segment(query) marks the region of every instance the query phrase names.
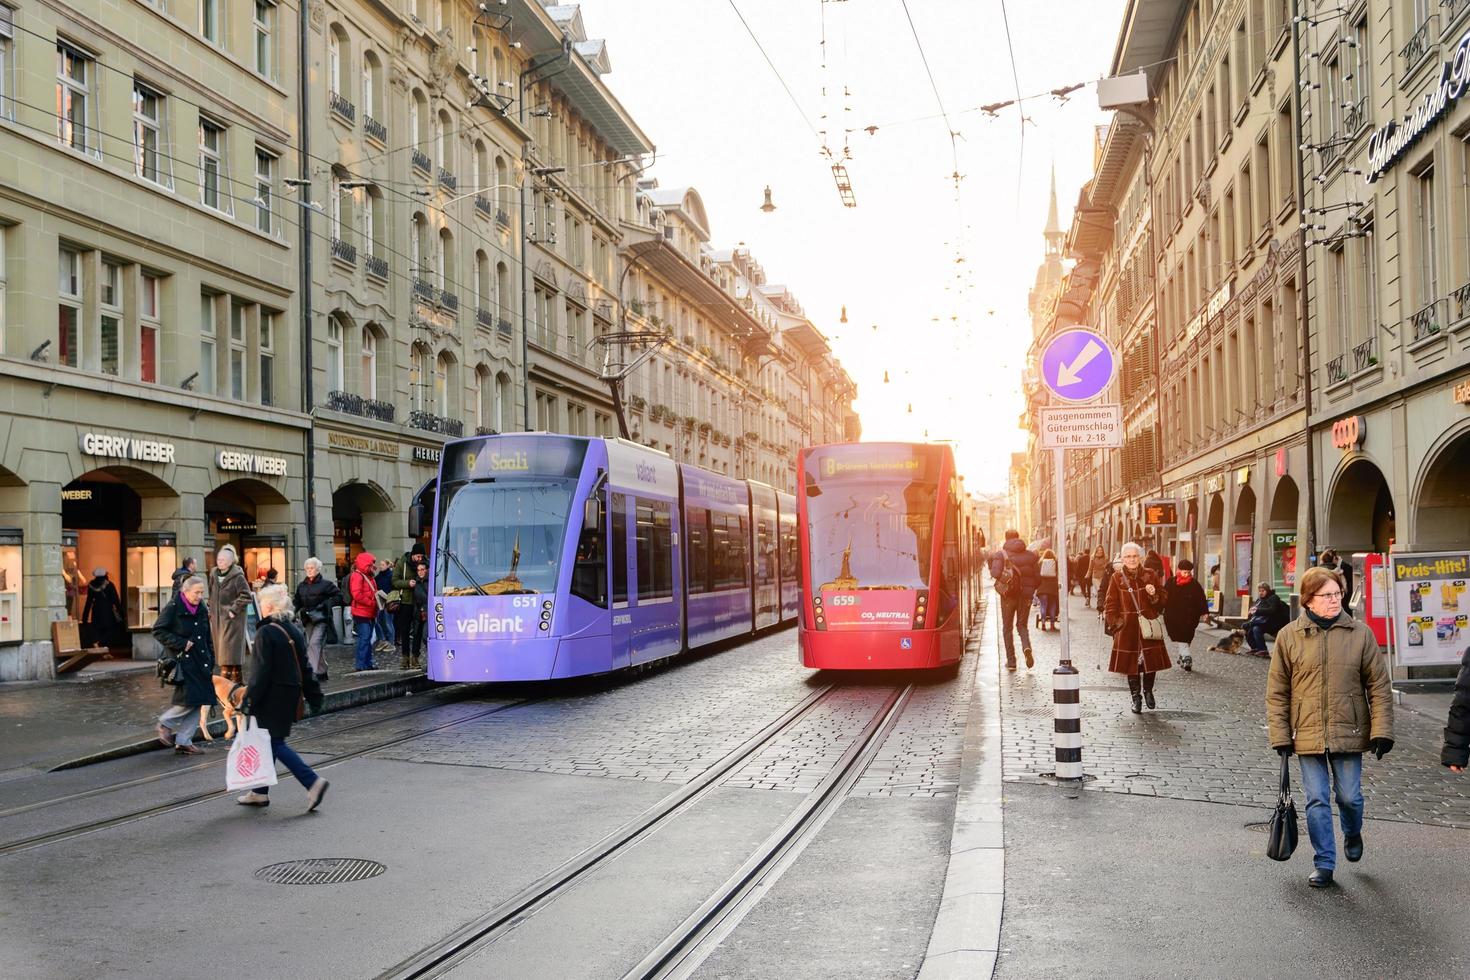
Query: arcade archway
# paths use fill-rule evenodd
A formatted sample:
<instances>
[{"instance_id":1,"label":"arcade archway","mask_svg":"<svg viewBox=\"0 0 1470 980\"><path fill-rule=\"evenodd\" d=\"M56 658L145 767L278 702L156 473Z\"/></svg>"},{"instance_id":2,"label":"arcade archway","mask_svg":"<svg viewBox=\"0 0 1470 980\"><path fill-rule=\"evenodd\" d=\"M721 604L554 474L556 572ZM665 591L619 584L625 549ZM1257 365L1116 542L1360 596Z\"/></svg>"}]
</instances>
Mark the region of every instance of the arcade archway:
<instances>
[{"instance_id":1,"label":"arcade archway","mask_svg":"<svg viewBox=\"0 0 1470 980\"><path fill-rule=\"evenodd\" d=\"M1470 431L1460 435L1439 451L1428 465L1415 502L1413 544L1417 550L1464 548L1470 524L1470 475Z\"/></svg>"},{"instance_id":2,"label":"arcade archway","mask_svg":"<svg viewBox=\"0 0 1470 980\"><path fill-rule=\"evenodd\" d=\"M1331 490L1327 508L1326 537L1322 544L1347 556L1355 552L1386 552L1396 536L1395 508L1392 494L1386 479L1378 467L1367 459L1357 459L1350 463L1339 475Z\"/></svg>"},{"instance_id":3,"label":"arcade archway","mask_svg":"<svg viewBox=\"0 0 1470 980\"><path fill-rule=\"evenodd\" d=\"M345 484L333 492L332 502L334 559L338 581L343 581L351 570L351 564L358 554L366 550L381 558L395 558L403 533L401 523L395 516L392 500L382 488L373 483L354 482Z\"/></svg>"}]
</instances>

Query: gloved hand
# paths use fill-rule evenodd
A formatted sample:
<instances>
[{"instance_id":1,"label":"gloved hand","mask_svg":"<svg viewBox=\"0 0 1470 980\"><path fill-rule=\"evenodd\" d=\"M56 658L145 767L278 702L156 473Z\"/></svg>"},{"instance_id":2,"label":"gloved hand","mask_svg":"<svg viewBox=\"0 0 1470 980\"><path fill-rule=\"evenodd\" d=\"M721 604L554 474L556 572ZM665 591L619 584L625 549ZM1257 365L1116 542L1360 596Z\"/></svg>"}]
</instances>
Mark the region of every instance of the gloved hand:
<instances>
[{"instance_id":1,"label":"gloved hand","mask_svg":"<svg viewBox=\"0 0 1470 980\"><path fill-rule=\"evenodd\" d=\"M1287 743L1289 744L1278 745L1273 747L1278 754L1283 757L1287 757L1293 754L1294 750L1294 745Z\"/></svg>"},{"instance_id":2,"label":"gloved hand","mask_svg":"<svg viewBox=\"0 0 1470 980\"><path fill-rule=\"evenodd\" d=\"M1370 743L1370 751L1374 752L1377 759L1381 760L1384 756L1390 752L1394 744L1394 740L1387 738L1373 738Z\"/></svg>"}]
</instances>

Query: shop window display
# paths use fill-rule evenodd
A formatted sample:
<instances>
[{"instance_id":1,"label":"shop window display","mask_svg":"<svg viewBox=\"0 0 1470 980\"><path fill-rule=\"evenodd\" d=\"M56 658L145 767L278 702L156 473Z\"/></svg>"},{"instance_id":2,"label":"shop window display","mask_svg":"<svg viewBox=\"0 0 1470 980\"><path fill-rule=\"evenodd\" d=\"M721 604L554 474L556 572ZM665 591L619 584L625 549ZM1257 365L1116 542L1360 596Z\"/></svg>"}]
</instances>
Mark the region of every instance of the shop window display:
<instances>
[{"instance_id":1,"label":"shop window display","mask_svg":"<svg viewBox=\"0 0 1470 980\"><path fill-rule=\"evenodd\" d=\"M17 528L0 528L0 643L19 642L22 638L21 612L22 608L22 547L23 539L21 530Z\"/></svg>"},{"instance_id":2,"label":"shop window display","mask_svg":"<svg viewBox=\"0 0 1470 980\"><path fill-rule=\"evenodd\" d=\"M137 532L125 535L124 542L126 561L126 615L128 628L135 629L150 629L171 596L173 570L178 566L175 534L164 532Z\"/></svg>"}]
</instances>

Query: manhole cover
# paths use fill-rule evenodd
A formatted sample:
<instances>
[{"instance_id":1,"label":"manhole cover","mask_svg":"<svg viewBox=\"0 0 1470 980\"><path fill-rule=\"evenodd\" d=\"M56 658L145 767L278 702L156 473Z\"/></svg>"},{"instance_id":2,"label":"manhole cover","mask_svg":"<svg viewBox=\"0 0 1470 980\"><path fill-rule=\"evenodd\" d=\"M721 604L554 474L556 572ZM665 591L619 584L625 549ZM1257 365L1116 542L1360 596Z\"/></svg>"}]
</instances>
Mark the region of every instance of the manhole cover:
<instances>
[{"instance_id":1,"label":"manhole cover","mask_svg":"<svg viewBox=\"0 0 1470 980\"><path fill-rule=\"evenodd\" d=\"M332 884L360 881L380 875L386 871L386 866L377 862L363 859L343 858L323 858L291 861L267 866L254 873L256 878L272 883L294 885L309 885Z\"/></svg>"},{"instance_id":2,"label":"manhole cover","mask_svg":"<svg viewBox=\"0 0 1470 980\"><path fill-rule=\"evenodd\" d=\"M1038 778L1062 782L1054 772L1043 772L1035 774ZM1097 776L1085 773L1082 777L1082 782L1087 782L1096 780ZM1074 782L1072 779L1065 782Z\"/></svg>"},{"instance_id":3,"label":"manhole cover","mask_svg":"<svg viewBox=\"0 0 1470 980\"><path fill-rule=\"evenodd\" d=\"M1270 821L1258 821L1256 822L1248 822L1244 824L1245 829L1256 832L1263 833L1269 833L1270 825Z\"/></svg>"}]
</instances>

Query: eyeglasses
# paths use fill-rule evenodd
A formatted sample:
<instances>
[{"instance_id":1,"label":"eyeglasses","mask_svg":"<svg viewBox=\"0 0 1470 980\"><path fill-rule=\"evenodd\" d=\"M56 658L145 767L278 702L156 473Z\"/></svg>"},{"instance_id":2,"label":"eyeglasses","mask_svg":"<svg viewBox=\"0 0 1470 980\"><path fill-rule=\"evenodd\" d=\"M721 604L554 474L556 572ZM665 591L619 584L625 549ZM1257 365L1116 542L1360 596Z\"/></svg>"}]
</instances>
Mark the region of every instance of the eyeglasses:
<instances>
[{"instance_id":1,"label":"eyeglasses","mask_svg":"<svg viewBox=\"0 0 1470 980\"><path fill-rule=\"evenodd\" d=\"M1314 598L1323 599L1336 599L1340 600L1343 594L1341 591L1335 591L1333 592L1319 592L1315 594Z\"/></svg>"}]
</instances>

